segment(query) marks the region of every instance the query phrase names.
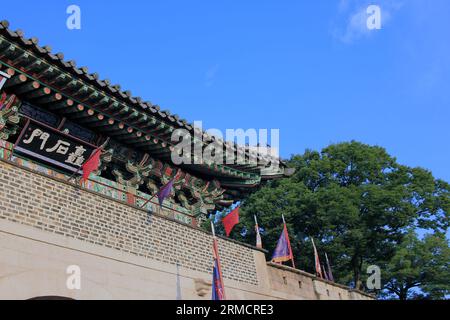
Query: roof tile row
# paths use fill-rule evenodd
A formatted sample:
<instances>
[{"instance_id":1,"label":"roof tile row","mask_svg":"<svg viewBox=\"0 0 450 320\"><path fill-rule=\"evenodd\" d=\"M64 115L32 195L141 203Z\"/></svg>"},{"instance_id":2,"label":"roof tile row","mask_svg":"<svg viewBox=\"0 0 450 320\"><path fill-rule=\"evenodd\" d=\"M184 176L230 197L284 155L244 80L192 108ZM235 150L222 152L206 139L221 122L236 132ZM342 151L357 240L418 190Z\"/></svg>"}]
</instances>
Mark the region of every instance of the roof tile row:
<instances>
[{"instance_id":1,"label":"roof tile row","mask_svg":"<svg viewBox=\"0 0 450 320\"><path fill-rule=\"evenodd\" d=\"M19 30L13 31L9 29L9 22L5 20L0 22L0 32L9 38L27 47L35 53L49 62L58 65L67 71L102 90L107 91L115 97L134 106L158 116L163 119L167 120L180 128L184 128L189 131L198 133L200 130L187 122L185 119L181 119L177 114L172 115L168 110L162 110L159 106L147 101L143 101L141 97L133 97L130 90L123 91L120 85L116 84L112 85L110 79L99 79L98 73L89 73L88 67L77 67L74 60L64 61L64 53L59 53L53 54L51 46L40 46L38 38L25 38L23 31ZM217 141L225 145L226 149L231 149L235 151L242 152L242 147L238 147L233 143L224 141L204 133L204 137L211 141ZM257 156L267 160L272 157L262 156Z\"/></svg>"}]
</instances>

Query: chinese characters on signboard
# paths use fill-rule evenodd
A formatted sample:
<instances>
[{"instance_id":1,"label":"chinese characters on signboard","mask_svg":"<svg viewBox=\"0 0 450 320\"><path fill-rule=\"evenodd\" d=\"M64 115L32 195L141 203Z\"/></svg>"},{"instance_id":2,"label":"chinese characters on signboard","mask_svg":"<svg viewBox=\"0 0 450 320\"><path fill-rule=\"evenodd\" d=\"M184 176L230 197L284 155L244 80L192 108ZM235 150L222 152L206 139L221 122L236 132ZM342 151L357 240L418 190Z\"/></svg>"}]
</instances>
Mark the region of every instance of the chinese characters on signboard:
<instances>
[{"instance_id":1,"label":"chinese characters on signboard","mask_svg":"<svg viewBox=\"0 0 450 320\"><path fill-rule=\"evenodd\" d=\"M73 172L79 170L82 165L90 156L93 152L94 148L78 140L54 130L44 127L34 123L30 123L25 129L24 133L20 138L15 149L17 151L22 153L39 159Z\"/></svg>"}]
</instances>

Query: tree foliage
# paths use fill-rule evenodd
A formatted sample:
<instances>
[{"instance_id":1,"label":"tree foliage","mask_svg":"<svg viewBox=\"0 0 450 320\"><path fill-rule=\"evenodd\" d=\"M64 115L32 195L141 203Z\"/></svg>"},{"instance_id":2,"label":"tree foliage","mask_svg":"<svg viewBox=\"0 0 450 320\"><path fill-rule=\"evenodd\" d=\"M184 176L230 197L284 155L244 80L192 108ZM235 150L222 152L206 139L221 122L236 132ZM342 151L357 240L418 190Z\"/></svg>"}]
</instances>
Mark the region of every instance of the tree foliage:
<instances>
[{"instance_id":1,"label":"tree foliage","mask_svg":"<svg viewBox=\"0 0 450 320\"><path fill-rule=\"evenodd\" d=\"M384 295L388 297L395 297L401 300L412 299L443 299L450 294L450 250L448 241L443 234L427 234L423 239L419 239L415 231L411 229L404 238L401 244L397 247L395 255L389 261L384 268L384 276L387 280L384 286Z\"/></svg>"},{"instance_id":2,"label":"tree foliage","mask_svg":"<svg viewBox=\"0 0 450 320\"><path fill-rule=\"evenodd\" d=\"M320 152L308 150L302 155L294 155L287 164L296 169L295 174L288 178L272 181L245 200L242 208L241 221L251 233L244 238L235 231L233 237L240 240L249 241L254 239L253 215L257 215L259 222L266 230L263 240L265 248L272 253L282 229L281 215L284 214L288 227L297 267L312 272L314 265L310 237L314 237L319 252L328 254L332 263L335 278L340 282L362 289L365 275L365 267L372 264L386 266L398 253L398 248L410 228L422 228L441 234L446 232L449 223L450 193L449 184L444 181L435 179L429 171L421 168L412 168L400 164L381 147L352 142L329 145Z\"/></svg>"}]
</instances>

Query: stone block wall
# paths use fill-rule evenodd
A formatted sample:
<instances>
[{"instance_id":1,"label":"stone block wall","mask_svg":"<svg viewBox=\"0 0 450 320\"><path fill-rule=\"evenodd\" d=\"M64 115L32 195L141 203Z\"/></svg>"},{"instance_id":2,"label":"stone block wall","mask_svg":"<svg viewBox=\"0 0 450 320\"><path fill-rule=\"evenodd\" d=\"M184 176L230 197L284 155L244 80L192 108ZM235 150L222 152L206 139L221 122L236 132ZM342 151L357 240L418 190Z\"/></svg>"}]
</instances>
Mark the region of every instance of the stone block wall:
<instances>
[{"instance_id":1,"label":"stone block wall","mask_svg":"<svg viewBox=\"0 0 450 320\"><path fill-rule=\"evenodd\" d=\"M169 218L153 214L93 191L79 188L45 172L37 172L0 158L0 299L19 298L30 298L43 295L57 295L79 299L176 299L175 289L178 285L183 299L211 299L212 248L212 236L202 230ZM334 299L339 300L374 299L368 295L350 290L344 286L324 281L304 272L287 267L266 263L263 252L249 246L226 239L218 239L227 299ZM67 290L66 285L66 266L78 263L83 271L83 289L79 291Z\"/></svg>"},{"instance_id":2,"label":"stone block wall","mask_svg":"<svg viewBox=\"0 0 450 320\"><path fill-rule=\"evenodd\" d=\"M212 273L212 241L210 235L200 230L156 215L152 215L140 209L121 203L86 190L82 190L62 181L31 172L0 160L0 219L4 219L63 236L76 239L139 256L171 264L176 264L189 269L208 273ZM230 241L219 239L219 246L223 267L223 276L228 279L250 284L257 285L256 270L253 253L253 249Z\"/></svg>"}]
</instances>

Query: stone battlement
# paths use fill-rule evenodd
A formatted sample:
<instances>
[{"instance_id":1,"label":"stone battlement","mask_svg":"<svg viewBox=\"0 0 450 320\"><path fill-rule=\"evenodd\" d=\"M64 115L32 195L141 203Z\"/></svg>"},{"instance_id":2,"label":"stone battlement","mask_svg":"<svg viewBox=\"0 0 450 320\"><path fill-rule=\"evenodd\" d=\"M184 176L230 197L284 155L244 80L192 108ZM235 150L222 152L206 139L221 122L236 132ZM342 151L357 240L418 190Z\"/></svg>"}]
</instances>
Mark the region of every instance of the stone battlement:
<instances>
[{"instance_id":1,"label":"stone battlement","mask_svg":"<svg viewBox=\"0 0 450 320\"><path fill-rule=\"evenodd\" d=\"M80 188L62 179L21 166L13 162L1 158L0 163L0 299L16 298L21 299L55 295L79 299L109 298L122 299L175 299L177 285L183 299L210 299L212 263L212 238L210 234L193 226L165 216L150 213L135 206L116 200L97 192ZM372 297L336 284L324 281L302 271L282 266L266 263L264 254L261 250L226 239L219 238L219 244L224 280L228 299L372 299ZM71 264L81 267L82 290L69 290L66 286L66 268Z\"/></svg>"}]
</instances>

